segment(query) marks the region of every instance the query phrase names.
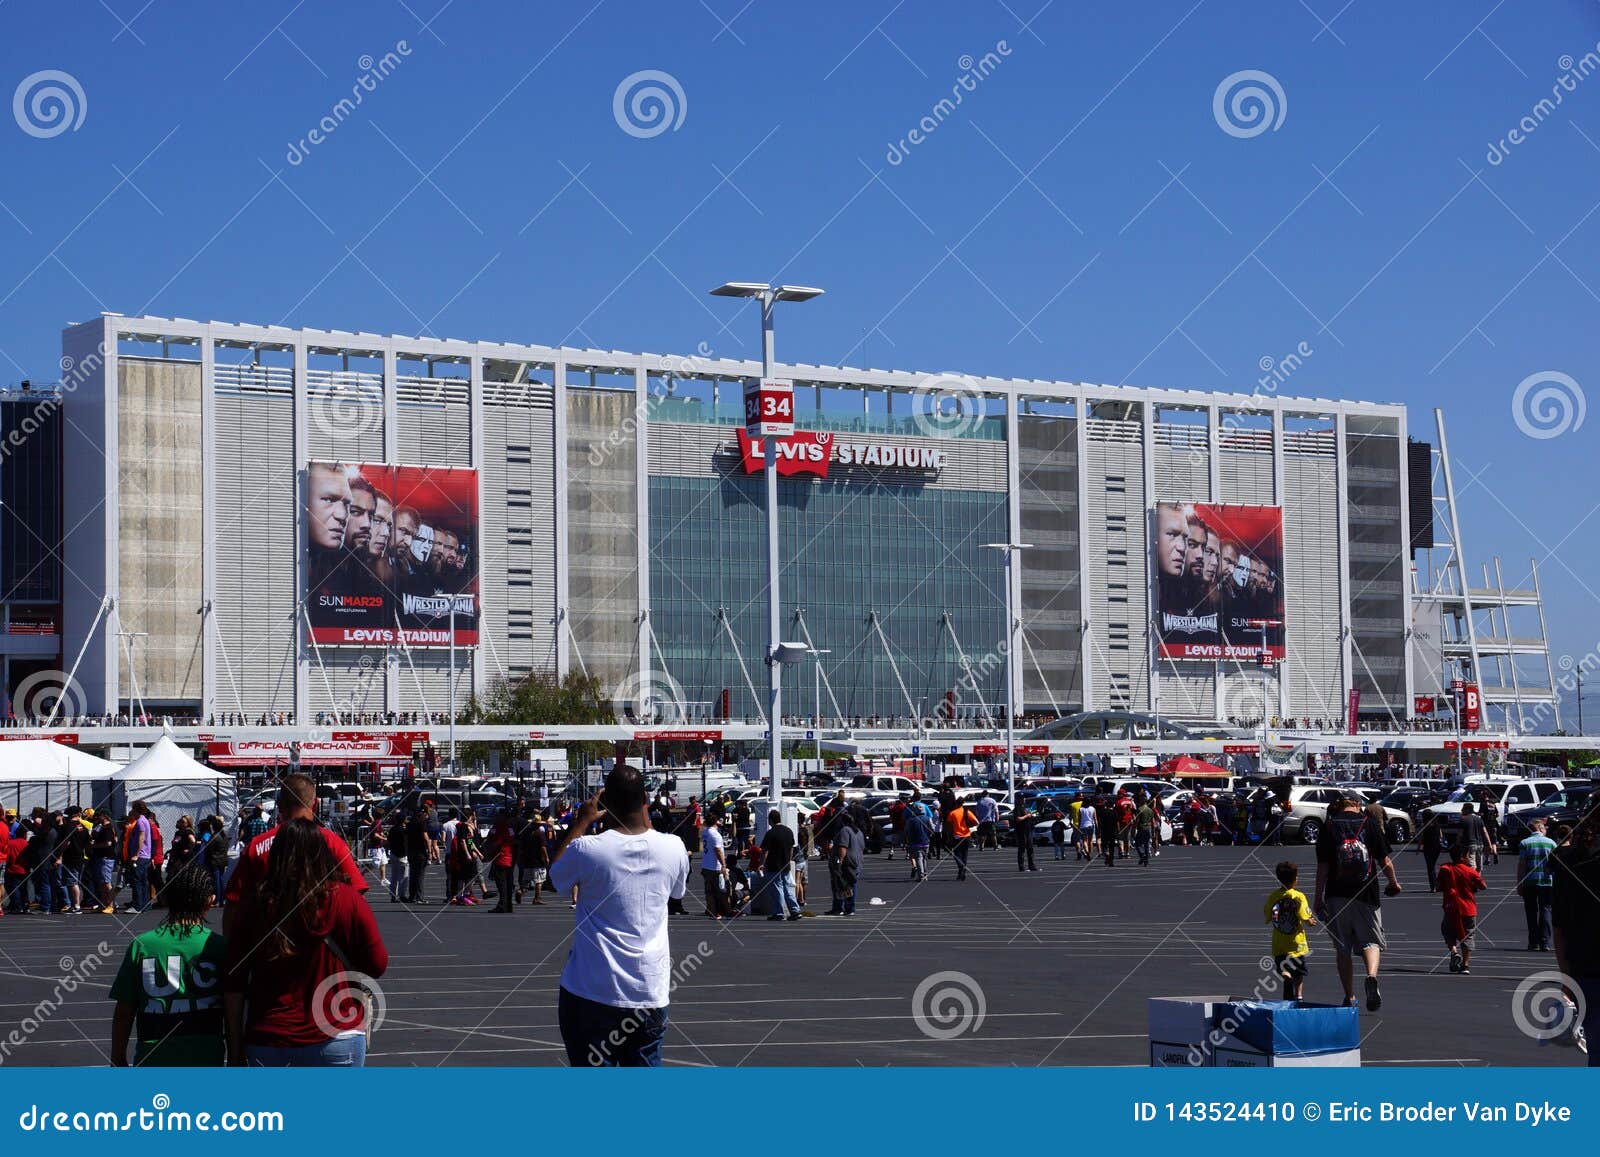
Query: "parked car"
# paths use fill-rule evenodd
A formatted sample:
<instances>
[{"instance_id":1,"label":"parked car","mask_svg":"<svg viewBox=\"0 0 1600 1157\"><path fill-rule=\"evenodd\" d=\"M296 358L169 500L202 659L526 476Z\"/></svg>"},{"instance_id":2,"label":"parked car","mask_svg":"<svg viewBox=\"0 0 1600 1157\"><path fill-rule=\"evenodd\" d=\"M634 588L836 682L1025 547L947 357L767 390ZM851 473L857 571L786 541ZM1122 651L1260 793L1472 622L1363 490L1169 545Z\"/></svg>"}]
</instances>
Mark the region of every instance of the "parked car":
<instances>
[{"instance_id":1,"label":"parked car","mask_svg":"<svg viewBox=\"0 0 1600 1157\"><path fill-rule=\"evenodd\" d=\"M1544 819L1551 825L1558 823L1575 824L1587 811L1594 797L1597 785L1586 783L1576 786L1568 786L1544 799L1538 806L1510 812L1501 824L1502 852L1513 852L1523 839L1532 834L1531 823L1534 819Z\"/></svg>"},{"instance_id":2,"label":"parked car","mask_svg":"<svg viewBox=\"0 0 1600 1157\"><path fill-rule=\"evenodd\" d=\"M1315 844L1326 820L1328 807L1337 800L1356 794L1336 787L1296 785L1289 792L1289 809L1282 820L1282 832L1284 840ZM1403 810L1384 806L1385 821L1385 835L1391 844L1403 843L1410 839L1417 826L1415 820ZM1358 795L1354 796L1364 807L1369 801Z\"/></svg>"},{"instance_id":3,"label":"parked car","mask_svg":"<svg viewBox=\"0 0 1600 1157\"><path fill-rule=\"evenodd\" d=\"M1445 802L1434 804L1424 810L1424 814L1439 817L1446 841L1451 839L1459 825L1462 806L1469 802L1485 807L1494 807L1502 826L1511 814L1536 807L1563 790L1563 784L1558 779L1473 779L1451 793Z\"/></svg>"}]
</instances>

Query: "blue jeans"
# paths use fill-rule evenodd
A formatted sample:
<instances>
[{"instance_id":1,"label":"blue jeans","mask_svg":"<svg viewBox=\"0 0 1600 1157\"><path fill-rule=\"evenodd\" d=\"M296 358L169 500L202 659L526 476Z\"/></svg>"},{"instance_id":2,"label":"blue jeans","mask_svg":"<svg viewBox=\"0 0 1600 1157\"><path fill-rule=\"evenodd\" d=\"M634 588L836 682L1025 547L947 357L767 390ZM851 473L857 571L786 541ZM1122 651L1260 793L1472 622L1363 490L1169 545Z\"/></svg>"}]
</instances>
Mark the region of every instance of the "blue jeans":
<instances>
[{"instance_id":1,"label":"blue jeans","mask_svg":"<svg viewBox=\"0 0 1600 1157\"><path fill-rule=\"evenodd\" d=\"M143 912L150 906L150 885L149 881L151 862L147 857L134 861L131 875L132 905L135 911Z\"/></svg>"},{"instance_id":2,"label":"blue jeans","mask_svg":"<svg viewBox=\"0 0 1600 1157\"><path fill-rule=\"evenodd\" d=\"M668 1008L636 1009L606 1005L577 996L561 987L558 1000L558 1023L571 1067L659 1067L662 1062L662 1048L668 1021Z\"/></svg>"},{"instance_id":3,"label":"blue jeans","mask_svg":"<svg viewBox=\"0 0 1600 1157\"><path fill-rule=\"evenodd\" d=\"M59 875L59 868L47 864L33 868L32 877L35 899L39 906L41 913L50 913L54 910L55 898L59 891L56 885Z\"/></svg>"},{"instance_id":4,"label":"blue jeans","mask_svg":"<svg viewBox=\"0 0 1600 1157\"><path fill-rule=\"evenodd\" d=\"M216 867L209 868L213 890L214 904L221 905L224 893L225 884L226 868Z\"/></svg>"},{"instance_id":5,"label":"blue jeans","mask_svg":"<svg viewBox=\"0 0 1600 1157\"><path fill-rule=\"evenodd\" d=\"M366 1055L366 1039L364 1033L355 1033L330 1039L323 1044L291 1047L246 1045L246 1064L251 1067L363 1067Z\"/></svg>"},{"instance_id":6,"label":"blue jeans","mask_svg":"<svg viewBox=\"0 0 1600 1157\"><path fill-rule=\"evenodd\" d=\"M788 914L799 914L800 910L796 897L792 875L786 868L768 877L775 891L774 913L779 915Z\"/></svg>"}]
</instances>

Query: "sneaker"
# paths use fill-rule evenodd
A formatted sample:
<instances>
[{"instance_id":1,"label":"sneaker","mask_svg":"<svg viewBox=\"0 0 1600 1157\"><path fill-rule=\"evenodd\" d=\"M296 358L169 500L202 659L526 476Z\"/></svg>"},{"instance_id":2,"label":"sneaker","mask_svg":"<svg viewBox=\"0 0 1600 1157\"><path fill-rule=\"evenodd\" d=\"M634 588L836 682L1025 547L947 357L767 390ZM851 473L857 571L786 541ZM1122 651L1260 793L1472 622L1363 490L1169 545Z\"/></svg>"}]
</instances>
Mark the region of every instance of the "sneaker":
<instances>
[{"instance_id":1,"label":"sneaker","mask_svg":"<svg viewBox=\"0 0 1600 1157\"><path fill-rule=\"evenodd\" d=\"M767 917L768 922L781 922L786 918L781 915L775 915L777 914Z\"/></svg>"},{"instance_id":2,"label":"sneaker","mask_svg":"<svg viewBox=\"0 0 1600 1157\"><path fill-rule=\"evenodd\" d=\"M115 915L115 908L109 904L98 909L99 913L103 915Z\"/></svg>"},{"instance_id":3,"label":"sneaker","mask_svg":"<svg viewBox=\"0 0 1600 1157\"><path fill-rule=\"evenodd\" d=\"M1459 973L1462 969L1462 962L1460 957L1457 953L1452 951L1451 953L1448 967L1451 974Z\"/></svg>"},{"instance_id":4,"label":"sneaker","mask_svg":"<svg viewBox=\"0 0 1600 1157\"><path fill-rule=\"evenodd\" d=\"M796 912L797 913L792 913L786 918L788 922L800 921L802 917L800 913Z\"/></svg>"},{"instance_id":5,"label":"sneaker","mask_svg":"<svg viewBox=\"0 0 1600 1157\"><path fill-rule=\"evenodd\" d=\"M1470 975L1471 973L1469 967L1463 964L1458 970L1458 973L1462 975Z\"/></svg>"},{"instance_id":6,"label":"sneaker","mask_svg":"<svg viewBox=\"0 0 1600 1157\"><path fill-rule=\"evenodd\" d=\"M1365 988L1366 1004L1368 1011L1376 1012L1381 1008L1382 998L1377 977L1367 977L1365 981Z\"/></svg>"},{"instance_id":7,"label":"sneaker","mask_svg":"<svg viewBox=\"0 0 1600 1157\"><path fill-rule=\"evenodd\" d=\"M522 903L524 892L522 888L517 888L514 893L514 902L518 904Z\"/></svg>"}]
</instances>

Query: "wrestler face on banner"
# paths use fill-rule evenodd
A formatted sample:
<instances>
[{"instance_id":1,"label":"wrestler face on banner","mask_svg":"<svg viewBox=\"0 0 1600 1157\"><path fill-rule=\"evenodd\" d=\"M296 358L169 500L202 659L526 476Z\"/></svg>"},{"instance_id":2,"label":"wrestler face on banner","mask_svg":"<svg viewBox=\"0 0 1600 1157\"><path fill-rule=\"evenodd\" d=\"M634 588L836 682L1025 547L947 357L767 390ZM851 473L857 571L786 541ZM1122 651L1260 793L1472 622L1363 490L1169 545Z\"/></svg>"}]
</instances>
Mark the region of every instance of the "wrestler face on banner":
<instances>
[{"instance_id":1,"label":"wrestler face on banner","mask_svg":"<svg viewBox=\"0 0 1600 1157\"><path fill-rule=\"evenodd\" d=\"M309 538L312 546L326 550L337 550L343 546L351 508L352 492L344 469L340 466L321 463L310 463L307 472L307 521Z\"/></svg>"},{"instance_id":2,"label":"wrestler face on banner","mask_svg":"<svg viewBox=\"0 0 1600 1157\"><path fill-rule=\"evenodd\" d=\"M374 514L376 507L376 494L370 482L358 475L350 482L351 500L345 532L344 545L353 552L366 555L370 547Z\"/></svg>"},{"instance_id":3,"label":"wrestler face on banner","mask_svg":"<svg viewBox=\"0 0 1600 1157\"><path fill-rule=\"evenodd\" d=\"M385 495L379 492L375 494L375 507L372 519L372 528L369 546L369 555L374 558L383 558L388 552L393 535L393 523L394 517L392 501Z\"/></svg>"},{"instance_id":4,"label":"wrestler face on banner","mask_svg":"<svg viewBox=\"0 0 1600 1157\"><path fill-rule=\"evenodd\" d=\"M1176 503L1158 503L1156 507L1156 543L1158 566L1161 574L1168 579L1181 579L1184 573L1188 547L1187 541L1188 525L1182 506Z\"/></svg>"},{"instance_id":5,"label":"wrestler face on banner","mask_svg":"<svg viewBox=\"0 0 1600 1157\"><path fill-rule=\"evenodd\" d=\"M1218 580L1220 561L1220 540L1217 532L1208 529L1206 533L1201 578L1207 588L1215 586Z\"/></svg>"},{"instance_id":6,"label":"wrestler face on banner","mask_svg":"<svg viewBox=\"0 0 1600 1157\"><path fill-rule=\"evenodd\" d=\"M414 540L420 525L420 518L416 510L403 506L394 514L395 554L404 557L412 554Z\"/></svg>"},{"instance_id":7,"label":"wrestler face on banner","mask_svg":"<svg viewBox=\"0 0 1600 1157\"><path fill-rule=\"evenodd\" d=\"M1203 523L1191 508L1186 525L1185 548L1185 573L1187 578L1198 585L1202 578L1204 569L1204 550L1207 531Z\"/></svg>"}]
</instances>

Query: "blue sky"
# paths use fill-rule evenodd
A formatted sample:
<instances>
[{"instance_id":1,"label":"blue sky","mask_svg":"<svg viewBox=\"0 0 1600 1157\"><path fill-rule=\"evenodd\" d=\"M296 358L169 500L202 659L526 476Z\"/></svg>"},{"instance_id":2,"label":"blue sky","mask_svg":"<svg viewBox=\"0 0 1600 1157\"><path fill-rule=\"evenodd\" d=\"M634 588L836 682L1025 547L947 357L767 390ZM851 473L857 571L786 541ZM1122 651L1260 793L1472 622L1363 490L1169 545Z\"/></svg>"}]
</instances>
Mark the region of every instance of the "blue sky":
<instances>
[{"instance_id":1,"label":"blue sky","mask_svg":"<svg viewBox=\"0 0 1600 1157\"><path fill-rule=\"evenodd\" d=\"M1433 405L1446 407L1471 545L1504 556L1510 583L1539 558L1557 649L1581 657L1600 639L1593 456L1600 414L1554 438L1529 438L1512 414L1518 383L1553 370L1593 393L1600 314L1600 74L1570 81L1600 39L1600 7L1591 0L1118 4L1031 0L793 5L739 0L678 3L493 4L420 0L220 6L171 0L52 3L0 3L0 96L44 69L69 73L83 93L81 124L53 136L0 117L0 379L52 378L62 325L100 310L727 356L755 354L753 317L703 293L729 277L821 284L829 296L782 317L779 356L801 361L1180 387L1252 389L1261 360L1311 348L1284 393L1406 402L1426 434ZM612 103L624 77L664 71L683 94L667 132L620 128ZM1218 124L1213 99L1223 79L1247 69L1269 74L1282 95L1274 128ZM289 156L387 52L395 62L321 143ZM933 110L988 53L992 62L946 116ZM1527 116L1535 126L1491 163L1488 153ZM937 128L890 159L925 115ZM1567 75L1560 106L1534 112Z\"/></svg>"}]
</instances>

